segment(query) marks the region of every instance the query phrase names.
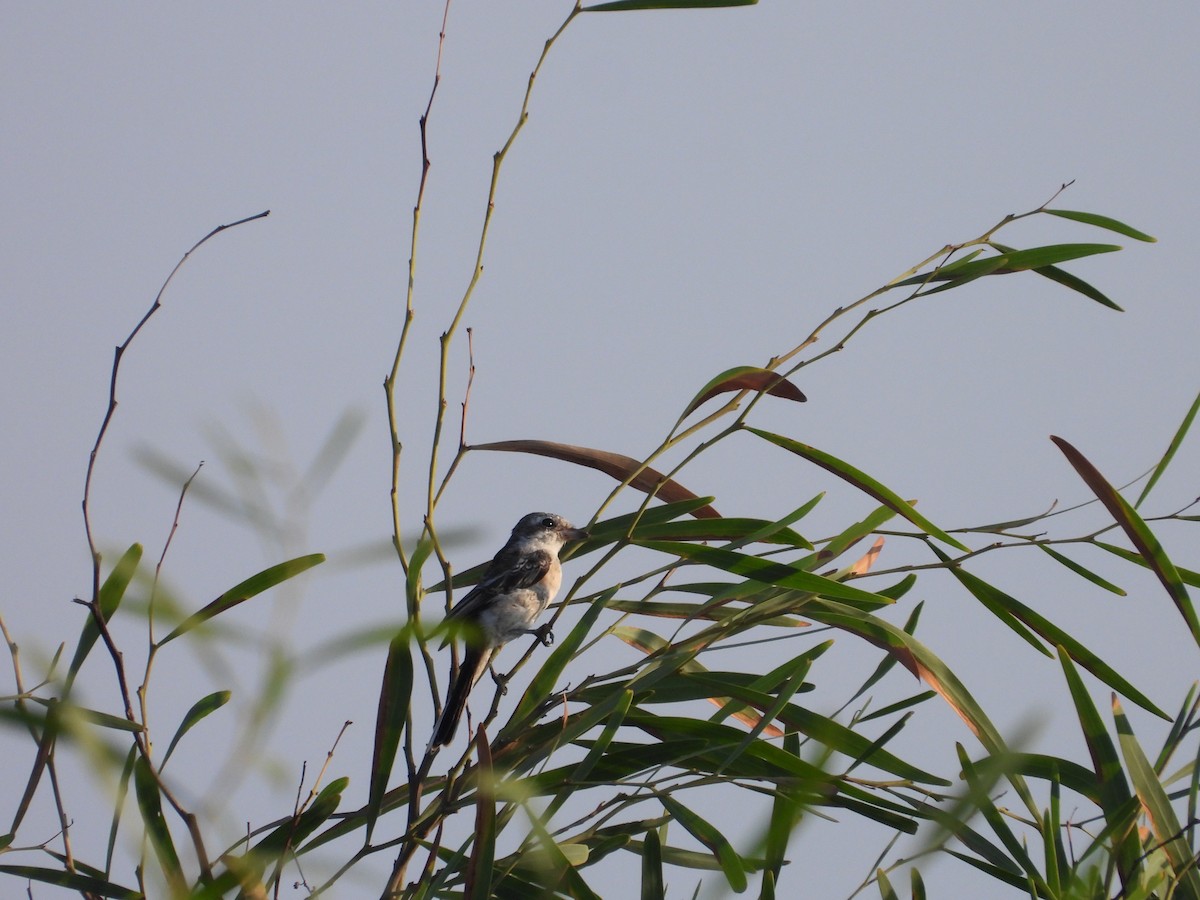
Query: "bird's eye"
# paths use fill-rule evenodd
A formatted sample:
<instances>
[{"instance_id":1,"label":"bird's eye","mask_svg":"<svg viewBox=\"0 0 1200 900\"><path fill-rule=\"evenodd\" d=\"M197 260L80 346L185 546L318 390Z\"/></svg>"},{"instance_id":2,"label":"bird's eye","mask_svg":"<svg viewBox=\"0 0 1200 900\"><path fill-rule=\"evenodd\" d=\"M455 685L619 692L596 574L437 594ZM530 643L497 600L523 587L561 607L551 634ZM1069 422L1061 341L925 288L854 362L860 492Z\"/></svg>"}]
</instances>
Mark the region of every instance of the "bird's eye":
<instances>
[{"instance_id":1,"label":"bird's eye","mask_svg":"<svg viewBox=\"0 0 1200 900\"><path fill-rule=\"evenodd\" d=\"M546 528L553 528L555 525L555 520L551 517L546 517L541 520L541 525Z\"/></svg>"}]
</instances>

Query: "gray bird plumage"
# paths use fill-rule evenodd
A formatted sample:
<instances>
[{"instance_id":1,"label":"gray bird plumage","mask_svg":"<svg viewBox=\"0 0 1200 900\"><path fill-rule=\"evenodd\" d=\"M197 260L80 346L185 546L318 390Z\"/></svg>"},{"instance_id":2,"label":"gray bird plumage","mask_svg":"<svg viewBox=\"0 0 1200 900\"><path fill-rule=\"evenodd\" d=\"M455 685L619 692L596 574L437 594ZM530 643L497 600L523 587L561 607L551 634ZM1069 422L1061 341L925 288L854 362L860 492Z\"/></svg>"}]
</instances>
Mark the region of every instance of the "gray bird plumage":
<instances>
[{"instance_id":1,"label":"gray bird plumage","mask_svg":"<svg viewBox=\"0 0 1200 900\"><path fill-rule=\"evenodd\" d=\"M523 517L515 526L507 542L492 560L480 581L447 615L447 622L464 624L462 632L466 647L462 663L452 679L443 711L434 729L431 746L439 747L449 743L456 731L471 690L487 669L496 651L504 644L524 634L534 634L546 645L552 642L552 636L546 627L535 629L532 625L558 592L562 577L558 554L566 543L587 537L587 532L574 527L562 517L550 513L534 512Z\"/></svg>"}]
</instances>

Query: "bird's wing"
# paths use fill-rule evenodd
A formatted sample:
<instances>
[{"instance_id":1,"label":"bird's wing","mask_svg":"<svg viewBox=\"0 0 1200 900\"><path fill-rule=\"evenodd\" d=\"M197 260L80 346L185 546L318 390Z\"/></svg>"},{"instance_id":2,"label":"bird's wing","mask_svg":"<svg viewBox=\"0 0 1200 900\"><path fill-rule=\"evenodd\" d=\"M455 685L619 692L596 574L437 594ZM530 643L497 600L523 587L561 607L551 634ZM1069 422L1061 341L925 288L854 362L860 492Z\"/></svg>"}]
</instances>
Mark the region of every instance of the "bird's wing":
<instances>
[{"instance_id":1,"label":"bird's wing","mask_svg":"<svg viewBox=\"0 0 1200 900\"><path fill-rule=\"evenodd\" d=\"M495 556L480 582L448 612L447 619L472 618L495 597L535 585L545 577L553 562L551 554L543 550L523 553L515 549L503 549Z\"/></svg>"}]
</instances>

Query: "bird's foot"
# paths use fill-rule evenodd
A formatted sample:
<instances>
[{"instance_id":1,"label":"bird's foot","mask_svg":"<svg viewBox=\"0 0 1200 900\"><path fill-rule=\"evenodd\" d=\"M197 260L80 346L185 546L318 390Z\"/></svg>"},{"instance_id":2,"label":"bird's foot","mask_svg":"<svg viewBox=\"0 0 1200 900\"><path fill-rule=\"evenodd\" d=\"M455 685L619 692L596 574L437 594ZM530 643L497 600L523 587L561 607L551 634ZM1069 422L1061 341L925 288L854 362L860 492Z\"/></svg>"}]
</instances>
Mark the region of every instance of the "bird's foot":
<instances>
[{"instance_id":1,"label":"bird's foot","mask_svg":"<svg viewBox=\"0 0 1200 900\"><path fill-rule=\"evenodd\" d=\"M548 623L530 632L543 646L550 647L554 642L554 635L550 624Z\"/></svg>"},{"instance_id":2,"label":"bird's foot","mask_svg":"<svg viewBox=\"0 0 1200 900\"><path fill-rule=\"evenodd\" d=\"M494 682L499 688L501 695L506 695L508 691L507 685L510 675L502 675L495 670L494 666L489 666L489 672Z\"/></svg>"}]
</instances>

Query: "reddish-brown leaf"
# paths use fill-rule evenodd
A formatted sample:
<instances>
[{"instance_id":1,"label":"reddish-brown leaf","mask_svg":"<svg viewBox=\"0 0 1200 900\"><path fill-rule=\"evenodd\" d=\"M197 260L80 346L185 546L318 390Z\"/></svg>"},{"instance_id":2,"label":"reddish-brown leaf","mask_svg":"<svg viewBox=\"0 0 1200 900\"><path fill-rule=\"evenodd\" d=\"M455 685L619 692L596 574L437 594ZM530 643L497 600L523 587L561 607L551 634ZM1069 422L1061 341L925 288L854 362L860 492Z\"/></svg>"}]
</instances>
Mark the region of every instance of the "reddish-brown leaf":
<instances>
[{"instance_id":1,"label":"reddish-brown leaf","mask_svg":"<svg viewBox=\"0 0 1200 900\"><path fill-rule=\"evenodd\" d=\"M599 470L622 482L628 480L631 487L667 502L674 502L696 499L697 495L651 467L643 467L641 462L627 456L606 451L555 442L526 439L472 445L470 449L526 453L544 456ZM695 509L691 514L698 518L719 518L720 514L709 504Z\"/></svg>"},{"instance_id":2,"label":"reddish-brown leaf","mask_svg":"<svg viewBox=\"0 0 1200 900\"><path fill-rule=\"evenodd\" d=\"M775 372L766 369L754 367L736 367L718 375L690 402L683 415L688 415L711 398L725 392L746 390L765 393L798 402L805 402L807 398L796 386Z\"/></svg>"}]
</instances>

